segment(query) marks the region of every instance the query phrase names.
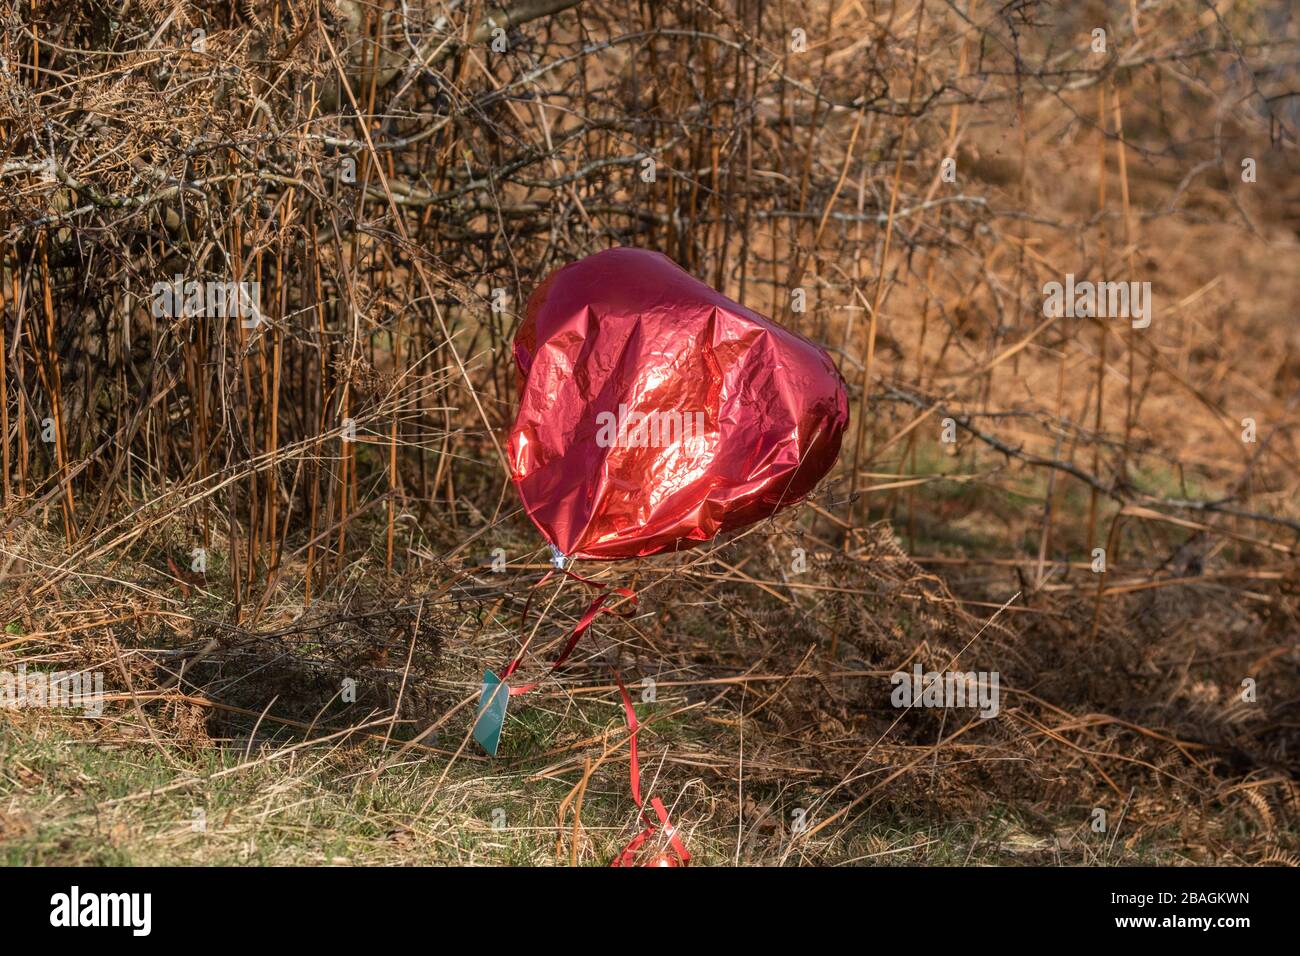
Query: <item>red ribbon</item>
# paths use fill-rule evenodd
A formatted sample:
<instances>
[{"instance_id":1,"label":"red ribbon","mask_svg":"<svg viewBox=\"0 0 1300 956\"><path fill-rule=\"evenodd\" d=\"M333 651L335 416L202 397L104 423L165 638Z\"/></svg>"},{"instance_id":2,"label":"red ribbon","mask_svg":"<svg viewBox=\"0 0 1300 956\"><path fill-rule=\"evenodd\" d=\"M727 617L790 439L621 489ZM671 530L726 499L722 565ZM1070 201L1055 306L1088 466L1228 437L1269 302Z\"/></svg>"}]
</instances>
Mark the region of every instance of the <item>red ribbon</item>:
<instances>
[{"instance_id":1,"label":"red ribbon","mask_svg":"<svg viewBox=\"0 0 1300 956\"><path fill-rule=\"evenodd\" d=\"M641 791L637 740L639 724L629 695L617 670L615 676L623 702L625 718L630 732L630 762L631 792L646 828L629 842L610 865L614 867L634 866L638 850L662 827L676 858L663 853L646 862L643 866L677 866L687 864L691 858L670 821L665 806L658 797L652 797L650 803L658 819L657 823L646 813ZM562 569L563 574L583 584L600 590L576 625L547 674L553 674L568 658L583 635L600 613L613 613L626 617L634 613L637 601L635 593L628 588L606 586ZM521 634L525 631L533 596L556 572L549 570L532 590L524 608ZM614 593L629 598L633 606L626 612L618 612L604 605ZM527 644L526 636L520 653L502 673L500 679L504 684L521 664ZM509 694L513 697L529 692L539 684L540 680L529 684L509 687Z\"/></svg>"},{"instance_id":2,"label":"red ribbon","mask_svg":"<svg viewBox=\"0 0 1300 956\"><path fill-rule=\"evenodd\" d=\"M629 696L620 676L616 672L616 679L623 702L626 721L630 731L630 768L632 796L641 813L641 817L648 827L632 839L611 863L612 867L634 866L637 852L662 826L676 859L662 853L643 865L669 867L688 864L690 857L670 821L665 807L658 797L651 797L651 805L658 817L658 823L650 819L644 808L640 785L638 746L637 742L639 723Z\"/></svg>"},{"instance_id":3,"label":"red ribbon","mask_svg":"<svg viewBox=\"0 0 1300 956\"><path fill-rule=\"evenodd\" d=\"M571 633L559 655L553 663L546 676L554 673L568 658L583 635L589 628L597 616L602 613L613 613L626 617L635 611L637 599L635 593L629 589L620 587L610 588L566 570L562 574L588 586L598 588L601 592L592 602ZM626 612L617 612L603 605L614 592L631 599L632 607ZM525 631L530 607L535 594L556 572L548 571L533 589L525 605L521 627ZM526 638L519 654L499 677L505 683L522 662L527 643ZM509 687L509 696L517 696L532 690L539 684L540 680L529 684Z\"/></svg>"}]
</instances>

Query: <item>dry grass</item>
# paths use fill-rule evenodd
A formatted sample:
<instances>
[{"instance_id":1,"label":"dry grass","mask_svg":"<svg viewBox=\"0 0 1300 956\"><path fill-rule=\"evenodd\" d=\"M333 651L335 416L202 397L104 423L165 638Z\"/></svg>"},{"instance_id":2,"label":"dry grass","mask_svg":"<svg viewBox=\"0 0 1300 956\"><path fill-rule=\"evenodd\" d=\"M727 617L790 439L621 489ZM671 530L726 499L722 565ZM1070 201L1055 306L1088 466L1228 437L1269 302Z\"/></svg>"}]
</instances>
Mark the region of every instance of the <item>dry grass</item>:
<instances>
[{"instance_id":1,"label":"dry grass","mask_svg":"<svg viewBox=\"0 0 1300 956\"><path fill-rule=\"evenodd\" d=\"M0 709L0 860L11 862L607 862L637 829L614 663L638 693L653 679L656 699L640 703L643 784L665 801L701 863L1300 863L1296 818L1300 510L1295 492L1300 391L1296 24L1281 3L1078 4L514 1L505 52L493 50L489 3L146 0L143 4L4 4L0 38L0 306L3 316L0 668L103 670L111 698L101 718ZM499 457L516 390L509 345L520 305L547 270L614 243L661 249L714 286L827 345L850 384L853 418L839 466L810 503L691 554L587 569L640 593L633 618L602 617L562 676L513 704L502 756L489 761L466 739L481 674L514 656L527 595L545 571L542 543L519 509ZM892 707L889 675L914 665L1000 673L1002 712ZM153 316L150 290L173 277L260 283L263 323ZM1152 324L1044 315L1043 286L1065 277L1152 283ZM534 604L547 610L525 673L539 675L590 595L548 584ZM1107 52L1088 49L1093 28L1107 29Z\"/></svg>"}]
</instances>

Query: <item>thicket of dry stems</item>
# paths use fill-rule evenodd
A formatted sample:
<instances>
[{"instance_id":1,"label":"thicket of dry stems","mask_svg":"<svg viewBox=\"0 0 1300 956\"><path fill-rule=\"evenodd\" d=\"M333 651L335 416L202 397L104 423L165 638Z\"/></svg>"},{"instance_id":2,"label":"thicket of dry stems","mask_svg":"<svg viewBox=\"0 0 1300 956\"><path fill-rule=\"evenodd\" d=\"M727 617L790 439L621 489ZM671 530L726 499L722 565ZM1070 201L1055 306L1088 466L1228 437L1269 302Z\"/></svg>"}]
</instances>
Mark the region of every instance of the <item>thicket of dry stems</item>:
<instances>
[{"instance_id":1,"label":"thicket of dry stems","mask_svg":"<svg viewBox=\"0 0 1300 956\"><path fill-rule=\"evenodd\" d=\"M315 734L353 725L453 765L479 759L462 742L478 673L514 654L520 609L545 565L540 539L520 512L500 456L517 389L509 344L526 296L549 270L615 243L661 250L715 287L826 345L850 384L853 417L839 466L810 504L690 555L608 567L601 575L639 588L641 617L600 625L587 657L538 704L613 697L602 655L661 682L658 721L672 717L744 735L662 743L657 786L687 824L735 843L736 858L836 859L838 838L884 814L915 811L942 820L1007 801L1057 825L1073 859L1113 859L1116 843L1158 834L1188 860L1295 860L1297 548L1296 465L1300 398L1297 24L1284 3L704 2L295 0L20 2L3 5L0 407L6 660L107 668L124 711L170 735L215 734L242 714ZM1000 671L1006 697L1000 718L890 708L888 675L914 663ZM1044 316L1042 285L1065 276L1153 283L1153 324ZM588 729L510 752L509 770L585 785L584 757L614 779L622 733L606 711ZM263 323L152 316L151 289L173 278L260 282ZM542 625L559 638L585 606L586 595L564 590ZM1088 813L1099 805L1124 818L1124 833L1088 845ZM808 831L782 835L790 804L810 810ZM332 702L342 676L358 679L358 704ZM492 549L505 549L508 573L490 573ZM1096 547L1106 547L1107 573L1089 571ZM190 571L194 548L210 554L206 573ZM1257 703L1239 700L1244 678L1257 683Z\"/></svg>"}]
</instances>

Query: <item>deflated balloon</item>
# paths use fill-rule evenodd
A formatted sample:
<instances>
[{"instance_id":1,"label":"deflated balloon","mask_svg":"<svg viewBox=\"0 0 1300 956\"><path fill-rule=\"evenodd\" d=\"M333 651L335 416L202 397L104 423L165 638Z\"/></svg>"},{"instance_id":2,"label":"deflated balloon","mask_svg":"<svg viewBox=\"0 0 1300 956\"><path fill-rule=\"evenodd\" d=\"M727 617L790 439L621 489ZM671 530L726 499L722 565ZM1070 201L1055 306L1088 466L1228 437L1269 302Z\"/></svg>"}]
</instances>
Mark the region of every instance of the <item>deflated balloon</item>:
<instances>
[{"instance_id":1,"label":"deflated balloon","mask_svg":"<svg viewBox=\"0 0 1300 956\"><path fill-rule=\"evenodd\" d=\"M567 557L608 559L643 556L688 548L767 517L805 497L835 463L849 414L844 383L828 354L817 345L718 293L659 253L618 247L588 257L553 272L531 296L513 345L520 376L520 407L508 441L512 477L529 516L550 543Z\"/></svg>"}]
</instances>

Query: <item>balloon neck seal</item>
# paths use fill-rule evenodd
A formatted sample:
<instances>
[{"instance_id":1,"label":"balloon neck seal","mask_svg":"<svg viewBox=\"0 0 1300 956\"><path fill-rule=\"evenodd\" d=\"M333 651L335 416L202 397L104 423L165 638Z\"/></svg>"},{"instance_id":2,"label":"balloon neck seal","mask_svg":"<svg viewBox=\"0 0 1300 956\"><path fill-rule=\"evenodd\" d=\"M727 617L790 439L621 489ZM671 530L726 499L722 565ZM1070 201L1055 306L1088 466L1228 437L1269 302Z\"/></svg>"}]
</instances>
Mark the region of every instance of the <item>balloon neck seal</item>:
<instances>
[{"instance_id":1,"label":"balloon neck seal","mask_svg":"<svg viewBox=\"0 0 1300 956\"><path fill-rule=\"evenodd\" d=\"M571 564L573 559L567 556L554 545L550 545L552 565L559 570L564 570Z\"/></svg>"}]
</instances>

